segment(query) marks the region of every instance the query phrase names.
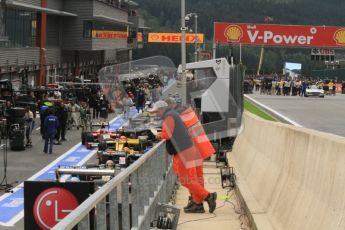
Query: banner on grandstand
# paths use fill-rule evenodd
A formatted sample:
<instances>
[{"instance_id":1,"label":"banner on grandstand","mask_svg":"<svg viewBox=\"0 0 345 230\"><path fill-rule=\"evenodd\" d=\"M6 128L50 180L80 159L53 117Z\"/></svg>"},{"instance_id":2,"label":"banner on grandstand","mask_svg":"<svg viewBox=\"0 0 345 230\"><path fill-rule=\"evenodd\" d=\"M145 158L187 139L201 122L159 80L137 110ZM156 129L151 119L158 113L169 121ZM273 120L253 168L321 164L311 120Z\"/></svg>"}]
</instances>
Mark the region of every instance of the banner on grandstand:
<instances>
[{"instance_id":1,"label":"banner on grandstand","mask_svg":"<svg viewBox=\"0 0 345 230\"><path fill-rule=\"evenodd\" d=\"M128 35L128 32L126 31L112 31L96 30L92 30L92 38L105 39L127 39Z\"/></svg>"},{"instance_id":2,"label":"banner on grandstand","mask_svg":"<svg viewBox=\"0 0 345 230\"><path fill-rule=\"evenodd\" d=\"M345 27L314 26L300 25L289 25L267 24L255 24L233 23L214 22L214 42L218 44L232 44L255 45L285 46L310 47L345 47Z\"/></svg>"}]
</instances>

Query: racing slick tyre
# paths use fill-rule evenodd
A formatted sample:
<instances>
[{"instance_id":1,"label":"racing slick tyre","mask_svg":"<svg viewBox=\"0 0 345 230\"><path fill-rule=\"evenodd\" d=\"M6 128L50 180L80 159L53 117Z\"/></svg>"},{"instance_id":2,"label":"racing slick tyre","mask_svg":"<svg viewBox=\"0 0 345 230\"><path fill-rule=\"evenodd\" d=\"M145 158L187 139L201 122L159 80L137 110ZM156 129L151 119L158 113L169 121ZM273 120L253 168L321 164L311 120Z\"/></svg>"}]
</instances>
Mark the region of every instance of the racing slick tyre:
<instances>
[{"instance_id":1,"label":"racing slick tyre","mask_svg":"<svg viewBox=\"0 0 345 230\"><path fill-rule=\"evenodd\" d=\"M20 128L24 128L25 124L25 118L23 117L9 117L8 119L8 123L10 126L15 124L19 124L19 126Z\"/></svg>"},{"instance_id":2,"label":"racing slick tyre","mask_svg":"<svg viewBox=\"0 0 345 230\"><path fill-rule=\"evenodd\" d=\"M138 144L139 149L137 150L141 151L144 151L148 145L148 141L146 140L139 140L139 146Z\"/></svg>"},{"instance_id":3,"label":"racing slick tyre","mask_svg":"<svg viewBox=\"0 0 345 230\"><path fill-rule=\"evenodd\" d=\"M21 107L12 107L14 108L10 108L7 112L9 116L10 117L14 118L14 117L18 118L16 117L24 117L25 115L25 109Z\"/></svg>"},{"instance_id":4,"label":"racing slick tyre","mask_svg":"<svg viewBox=\"0 0 345 230\"><path fill-rule=\"evenodd\" d=\"M82 132L81 135L81 139L82 145L85 145L87 133L89 132Z\"/></svg>"},{"instance_id":5,"label":"racing slick tyre","mask_svg":"<svg viewBox=\"0 0 345 230\"><path fill-rule=\"evenodd\" d=\"M94 142L94 138L92 133L90 132L85 132L85 141L88 142Z\"/></svg>"},{"instance_id":6,"label":"racing slick tyre","mask_svg":"<svg viewBox=\"0 0 345 230\"><path fill-rule=\"evenodd\" d=\"M98 146L98 150L101 151L106 151L107 147L107 143L104 141L103 141L99 143Z\"/></svg>"},{"instance_id":7,"label":"racing slick tyre","mask_svg":"<svg viewBox=\"0 0 345 230\"><path fill-rule=\"evenodd\" d=\"M10 149L16 151L20 151L25 150L25 134L24 136L25 131L21 129L17 130L15 130L11 131L10 138L10 143L9 141L10 147Z\"/></svg>"},{"instance_id":8,"label":"racing slick tyre","mask_svg":"<svg viewBox=\"0 0 345 230\"><path fill-rule=\"evenodd\" d=\"M92 133L90 132L84 132L84 137L85 137L84 141L84 145L85 145L87 149L91 149L93 147L89 144L92 143L94 142L94 138ZM83 136L82 137L83 139ZM83 140L82 141L83 143Z\"/></svg>"}]
</instances>

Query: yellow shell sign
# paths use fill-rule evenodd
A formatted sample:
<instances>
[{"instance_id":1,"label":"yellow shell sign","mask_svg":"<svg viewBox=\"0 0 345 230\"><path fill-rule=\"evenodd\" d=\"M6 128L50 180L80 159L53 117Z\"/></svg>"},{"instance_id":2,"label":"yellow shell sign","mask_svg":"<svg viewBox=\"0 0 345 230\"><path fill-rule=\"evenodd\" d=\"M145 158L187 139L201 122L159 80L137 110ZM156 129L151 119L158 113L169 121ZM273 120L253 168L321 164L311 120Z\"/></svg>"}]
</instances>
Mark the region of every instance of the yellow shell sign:
<instances>
[{"instance_id":1,"label":"yellow shell sign","mask_svg":"<svg viewBox=\"0 0 345 230\"><path fill-rule=\"evenodd\" d=\"M338 45L345 45L345 29L340 29L336 31L334 35L334 39Z\"/></svg>"},{"instance_id":2,"label":"yellow shell sign","mask_svg":"<svg viewBox=\"0 0 345 230\"><path fill-rule=\"evenodd\" d=\"M243 37L243 33L242 28L236 25L231 25L227 27L224 33L225 37L227 38L228 42L239 42L242 37Z\"/></svg>"},{"instance_id":3,"label":"yellow shell sign","mask_svg":"<svg viewBox=\"0 0 345 230\"><path fill-rule=\"evenodd\" d=\"M153 32L148 34L148 42L151 43L181 43L182 37L181 33L159 33ZM204 34L198 33L200 34L187 33L186 36L186 43L194 43L195 41L200 44L204 43Z\"/></svg>"}]
</instances>

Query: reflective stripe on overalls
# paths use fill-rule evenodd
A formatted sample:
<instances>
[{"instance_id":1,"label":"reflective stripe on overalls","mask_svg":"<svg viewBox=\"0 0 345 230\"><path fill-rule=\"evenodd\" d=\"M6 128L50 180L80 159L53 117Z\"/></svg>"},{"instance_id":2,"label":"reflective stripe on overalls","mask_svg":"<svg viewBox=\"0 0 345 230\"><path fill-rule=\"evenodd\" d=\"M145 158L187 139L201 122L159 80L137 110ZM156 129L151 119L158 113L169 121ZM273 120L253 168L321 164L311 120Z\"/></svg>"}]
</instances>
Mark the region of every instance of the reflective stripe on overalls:
<instances>
[{"instance_id":1,"label":"reflective stripe on overalls","mask_svg":"<svg viewBox=\"0 0 345 230\"><path fill-rule=\"evenodd\" d=\"M194 143L203 157L205 159L212 155L215 151L215 150L204 130L203 127L194 111L190 108L187 109L181 113L181 117L184 123L188 130L188 132L192 139Z\"/></svg>"}]
</instances>

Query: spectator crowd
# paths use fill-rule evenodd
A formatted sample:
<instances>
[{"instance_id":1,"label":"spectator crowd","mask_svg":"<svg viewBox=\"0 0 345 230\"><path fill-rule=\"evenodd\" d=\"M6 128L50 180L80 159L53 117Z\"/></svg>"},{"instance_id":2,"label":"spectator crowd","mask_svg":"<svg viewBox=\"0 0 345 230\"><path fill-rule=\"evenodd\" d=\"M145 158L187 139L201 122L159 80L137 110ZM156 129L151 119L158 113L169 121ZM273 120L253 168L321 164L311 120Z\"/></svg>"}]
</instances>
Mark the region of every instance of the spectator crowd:
<instances>
[{"instance_id":1,"label":"spectator crowd","mask_svg":"<svg viewBox=\"0 0 345 230\"><path fill-rule=\"evenodd\" d=\"M282 79L270 78L248 78L246 81L250 86L253 90L261 94L269 95L282 96L306 96L306 89L313 85L317 86L319 89L323 89L326 94L335 96L337 91L336 86L336 82L333 80L305 80L297 78L292 80L293 79L286 79L280 78ZM342 92L345 93L345 81L342 84Z\"/></svg>"}]
</instances>

